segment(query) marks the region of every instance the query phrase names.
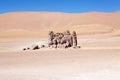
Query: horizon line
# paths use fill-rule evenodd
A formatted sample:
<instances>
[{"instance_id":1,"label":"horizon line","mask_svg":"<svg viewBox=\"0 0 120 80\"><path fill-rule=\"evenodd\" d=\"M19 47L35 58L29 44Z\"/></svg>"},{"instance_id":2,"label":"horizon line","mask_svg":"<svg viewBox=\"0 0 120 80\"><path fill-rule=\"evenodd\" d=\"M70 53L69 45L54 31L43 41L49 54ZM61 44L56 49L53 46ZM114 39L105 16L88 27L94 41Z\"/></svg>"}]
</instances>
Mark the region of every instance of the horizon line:
<instances>
[{"instance_id":1,"label":"horizon line","mask_svg":"<svg viewBox=\"0 0 120 80\"><path fill-rule=\"evenodd\" d=\"M113 13L120 12L120 11L107 12L103 11L94 11L82 12L64 12L60 11L62 12L58 11L10 11L12 12L8 12L0 13L0 14L4 14L13 13L20 13L24 12L27 13L31 12L35 13L39 12L37 13L60 13L71 14L75 14L88 13Z\"/></svg>"},{"instance_id":2,"label":"horizon line","mask_svg":"<svg viewBox=\"0 0 120 80\"><path fill-rule=\"evenodd\" d=\"M0 13L0 14L4 14L15 13L58 13L71 14L77 14L90 13L115 13L120 12L120 11L107 12L103 11L94 11L82 12L75 12L77 13L71 12L65 12L53 11L10 11L12 12L8 12Z\"/></svg>"}]
</instances>

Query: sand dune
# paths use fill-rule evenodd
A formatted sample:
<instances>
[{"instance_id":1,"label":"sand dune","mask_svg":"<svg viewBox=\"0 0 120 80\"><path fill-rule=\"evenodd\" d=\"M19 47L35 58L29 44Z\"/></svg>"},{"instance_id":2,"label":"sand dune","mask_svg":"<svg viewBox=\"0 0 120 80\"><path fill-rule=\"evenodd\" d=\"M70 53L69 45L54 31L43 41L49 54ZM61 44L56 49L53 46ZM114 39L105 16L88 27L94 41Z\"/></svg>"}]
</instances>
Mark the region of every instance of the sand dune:
<instances>
[{"instance_id":1,"label":"sand dune","mask_svg":"<svg viewBox=\"0 0 120 80\"><path fill-rule=\"evenodd\" d=\"M14 13L10 13L2 14L0 16L0 26L1 26L0 30L5 29L9 30L10 29L22 29L33 30L49 28L66 27L78 25L84 25L88 24L86 25L93 24L101 24L106 25L111 27L120 28L120 22L119 24L120 18L120 12L110 13L105 13L93 12L89 13L73 14L61 13L39 12L18 12Z\"/></svg>"},{"instance_id":2,"label":"sand dune","mask_svg":"<svg viewBox=\"0 0 120 80\"><path fill-rule=\"evenodd\" d=\"M14 12L16 13L11 13L1 14L0 17L0 31L2 32L0 36L0 37L4 37L15 36L15 34L20 37L21 36L34 36L36 35L38 37L37 35L42 35L40 34L45 33L49 31L49 30L62 31L69 29L70 30L77 30L77 33L80 34L94 34L111 33L115 34L117 30L120 30L120 12L107 13L93 12L88 13L74 14L65 13L47 12ZM8 35L10 36L7 36Z\"/></svg>"}]
</instances>

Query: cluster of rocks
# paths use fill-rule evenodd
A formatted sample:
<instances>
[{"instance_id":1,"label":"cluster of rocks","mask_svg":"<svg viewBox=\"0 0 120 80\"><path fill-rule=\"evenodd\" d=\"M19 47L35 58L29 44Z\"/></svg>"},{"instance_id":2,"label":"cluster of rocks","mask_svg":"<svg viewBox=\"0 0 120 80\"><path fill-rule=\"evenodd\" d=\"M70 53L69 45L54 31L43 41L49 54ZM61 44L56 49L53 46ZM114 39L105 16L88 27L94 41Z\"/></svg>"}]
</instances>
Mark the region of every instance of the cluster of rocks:
<instances>
[{"instance_id":1,"label":"cluster of rocks","mask_svg":"<svg viewBox=\"0 0 120 80\"><path fill-rule=\"evenodd\" d=\"M68 29L67 31L66 31L62 33L57 33L59 32L56 33L52 31L49 31L48 38L48 44L47 45L43 44L41 45L35 44L30 47L24 48L22 49L25 50L34 50L42 48L67 48L71 47L76 48L80 48L80 46L77 46L77 35L75 31L72 32L72 35Z\"/></svg>"},{"instance_id":2,"label":"cluster of rocks","mask_svg":"<svg viewBox=\"0 0 120 80\"><path fill-rule=\"evenodd\" d=\"M38 45L39 44L34 44L29 47L23 48L24 52L26 50L36 50L41 48L45 48L46 46L44 44Z\"/></svg>"},{"instance_id":3,"label":"cluster of rocks","mask_svg":"<svg viewBox=\"0 0 120 80\"><path fill-rule=\"evenodd\" d=\"M68 29L67 31L66 31L62 33L55 33L52 31L49 32L49 36L48 40L49 42L48 43L49 47L56 48L67 48L71 47L76 48L80 48L80 46L77 46L77 35L75 31L72 32L72 35Z\"/></svg>"}]
</instances>

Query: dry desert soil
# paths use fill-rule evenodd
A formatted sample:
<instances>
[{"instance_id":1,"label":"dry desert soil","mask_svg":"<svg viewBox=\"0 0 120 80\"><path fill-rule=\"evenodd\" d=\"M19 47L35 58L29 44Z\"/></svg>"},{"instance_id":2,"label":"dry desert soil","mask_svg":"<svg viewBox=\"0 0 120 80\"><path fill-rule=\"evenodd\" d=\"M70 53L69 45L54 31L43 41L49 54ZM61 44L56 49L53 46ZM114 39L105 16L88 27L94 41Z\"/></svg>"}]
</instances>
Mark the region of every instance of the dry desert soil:
<instances>
[{"instance_id":1,"label":"dry desert soil","mask_svg":"<svg viewBox=\"0 0 120 80\"><path fill-rule=\"evenodd\" d=\"M95 12L76 14L63 13L53 12L16 12L12 13L0 14L0 80L120 80L120 12L108 13ZM71 31L75 30L77 32L78 36L78 45L82 46L81 47L80 49L75 49L71 48L67 49L57 49L45 48L37 50L35 50L23 51L22 49L27 46L31 46L32 44L39 43L46 43L48 39L47 40L48 33L51 29L52 30L56 32L62 32L66 30L70 30Z\"/></svg>"}]
</instances>

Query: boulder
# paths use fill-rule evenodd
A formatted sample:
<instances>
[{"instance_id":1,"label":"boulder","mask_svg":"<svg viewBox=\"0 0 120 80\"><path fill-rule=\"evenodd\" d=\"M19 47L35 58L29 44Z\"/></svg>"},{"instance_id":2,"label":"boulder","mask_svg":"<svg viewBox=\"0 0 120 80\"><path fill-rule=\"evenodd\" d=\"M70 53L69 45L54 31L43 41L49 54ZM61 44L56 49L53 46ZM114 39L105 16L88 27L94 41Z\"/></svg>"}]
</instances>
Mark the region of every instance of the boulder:
<instances>
[{"instance_id":1,"label":"boulder","mask_svg":"<svg viewBox=\"0 0 120 80\"><path fill-rule=\"evenodd\" d=\"M32 45L32 50L40 49L41 48L37 45Z\"/></svg>"},{"instance_id":2,"label":"boulder","mask_svg":"<svg viewBox=\"0 0 120 80\"><path fill-rule=\"evenodd\" d=\"M23 51L27 50L25 49L27 48L23 48Z\"/></svg>"}]
</instances>

